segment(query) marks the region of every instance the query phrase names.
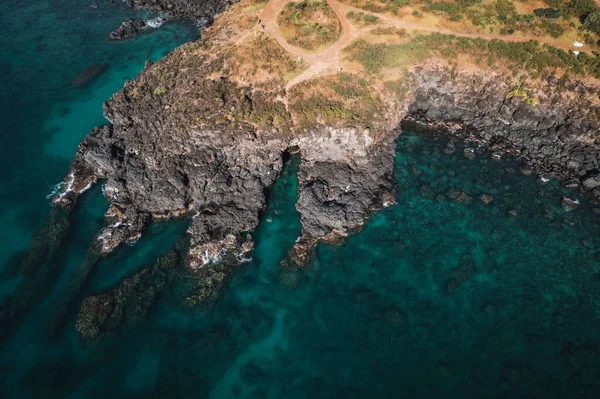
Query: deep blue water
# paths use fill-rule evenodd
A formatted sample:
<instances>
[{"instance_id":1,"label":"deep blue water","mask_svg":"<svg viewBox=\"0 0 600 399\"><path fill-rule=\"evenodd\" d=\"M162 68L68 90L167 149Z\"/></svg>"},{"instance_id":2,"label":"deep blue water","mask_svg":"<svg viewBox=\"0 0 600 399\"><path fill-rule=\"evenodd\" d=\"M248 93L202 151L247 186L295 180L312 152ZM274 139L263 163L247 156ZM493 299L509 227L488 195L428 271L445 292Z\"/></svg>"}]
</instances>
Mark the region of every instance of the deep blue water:
<instances>
[{"instance_id":1,"label":"deep blue water","mask_svg":"<svg viewBox=\"0 0 600 399\"><path fill-rule=\"evenodd\" d=\"M142 322L117 334L91 342L80 339L75 329L75 308L58 335L49 333L60 300L92 240L102 226L102 216L108 205L98 186L85 193L74 213L66 245L60 250L59 269L45 298L25 314L15 332L0 349L0 396L9 398L102 397L319 398L424 397L597 398L600 389L600 219L585 196L554 183L539 184L534 176L521 175L517 161L493 161L484 153L471 160L464 157L460 143L453 154L444 152L450 137L406 131L398 140L395 174L399 189L398 204L376 213L360 233L350 236L343 245L320 245L311 264L304 269L282 268L280 263L300 232L299 214L295 211L297 158L290 161L270 194L268 208L253 236L257 244L251 261L241 266L217 302L211 307L187 307L176 299L190 279L175 280ZM101 1L95 9L76 1L18 2L10 0L0 4L0 21L5 30L0 63L3 126L1 151L0 212L0 295L7 296L24 280L20 273L8 273L50 211L46 194L63 177L79 140L103 120L101 104L126 81L140 71L146 58L156 59L197 34L192 25L170 24L149 35L122 43L105 41L107 34L132 12ZM77 298L104 292L157 258L185 234L186 222L155 223L133 248L126 246L95 266ZM70 82L93 63L107 63L109 69L89 86L74 89ZM565 213L560 204L563 195L582 201L579 209ZM450 201L448 193L454 188L473 198L468 204ZM495 197L487 206L479 198L485 193Z\"/></svg>"}]
</instances>

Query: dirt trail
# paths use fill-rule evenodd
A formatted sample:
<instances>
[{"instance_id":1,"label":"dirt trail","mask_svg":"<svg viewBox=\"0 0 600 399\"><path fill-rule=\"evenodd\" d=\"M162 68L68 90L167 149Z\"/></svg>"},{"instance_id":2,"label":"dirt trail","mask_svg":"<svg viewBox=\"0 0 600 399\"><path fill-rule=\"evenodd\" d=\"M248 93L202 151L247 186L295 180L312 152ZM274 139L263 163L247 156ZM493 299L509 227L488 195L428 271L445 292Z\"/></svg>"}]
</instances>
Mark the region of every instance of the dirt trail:
<instances>
[{"instance_id":1,"label":"dirt trail","mask_svg":"<svg viewBox=\"0 0 600 399\"><path fill-rule=\"evenodd\" d=\"M458 32L448 29L423 25L417 23L413 23L401 20L397 18L382 14L377 13L367 12L378 16L381 21L385 21L385 26L394 26L400 28L405 28L425 31L471 38L480 38L488 40L495 39L512 42L526 42L532 40L536 40L541 43L550 45L554 47L561 48L565 50L575 50L574 46L562 44L550 39L538 37L534 37L513 35L499 35L472 33L464 33ZM348 11L359 12L365 12L364 10L344 4L337 3L344 12L344 16ZM335 0L331 0L330 2L335 2Z\"/></svg>"},{"instance_id":2,"label":"dirt trail","mask_svg":"<svg viewBox=\"0 0 600 399\"><path fill-rule=\"evenodd\" d=\"M342 65L340 53L342 49L358 36L361 32L350 24L340 9L340 3L330 0L328 0L329 5L335 13L341 25L342 32L340 38L331 45L323 49L315 51L308 51L292 45L288 43L282 34L277 23L277 16L281 10L289 0L271 0L263 10L259 17L261 20L261 25L265 26L264 30L276 40L283 48L294 56L302 60L308 64L308 69L288 82L285 89L288 89L296 84L309 79L314 76L322 74L332 73L338 70Z\"/></svg>"},{"instance_id":3,"label":"dirt trail","mask_svg":"<svg viewBox=\"0 0 600 399\"><path fill-rule=\"evenodd\" d=\"M277 17L281 9L291 0L270 0L259 15L260 19L265 31L271 36L289 53L308 64L308 69L289 81L286 85L286 89L315 76L329 74L347 66L341 56L342 49L360 35L369 31L373 27L357 27L352 25L345 16L347 12L352 11L356 13L365 11L364 10L341 3L335 0L327 0L329 5L341 23L342 31L341 37L331 45L323 49L311 52L289 44L282 34L277 23ZM412 29L471 38L480 38L488 40L497 39L512 42L523 42L535 40L543 44L548 44L566 50L575 50L575 47L559 44L552 40L544 38L520 36L461 33L447 29L422 25L405 21L391 16L370 12L370 14L377 15L382 23L378 26Z\"/></svg>"}]
</instances>

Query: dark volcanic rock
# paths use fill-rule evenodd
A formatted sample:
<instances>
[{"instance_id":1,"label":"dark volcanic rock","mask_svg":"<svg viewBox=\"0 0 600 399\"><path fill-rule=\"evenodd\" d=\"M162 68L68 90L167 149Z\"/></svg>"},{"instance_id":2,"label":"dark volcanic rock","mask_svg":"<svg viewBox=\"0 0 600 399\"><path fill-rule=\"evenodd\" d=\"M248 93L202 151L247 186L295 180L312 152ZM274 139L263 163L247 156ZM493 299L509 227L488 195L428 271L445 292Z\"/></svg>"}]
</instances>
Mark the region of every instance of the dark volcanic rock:
<instances>
[{"instance_id":1,"label":"dark volcanic rock","mask_svg":"<svg viewBox=\"0 0 600 399\"><path fill-rule=\"evenodd\" d=\"M416 68L414 77L416 81L415 101L409 106L408 119L442 127L451 122L457 123L466 133L470 141L489 146L495 151L507 152L520 157L538 174L563 180L574 178L578 179L600 169L600 142L598 135L600 124L595 113L594 99L584 93L557 89L547 82L538 82L539 87L532 89L532 94L541 105L532 106L518 98L508 96L513 84L504 76L486 74L482 72L464 72L452 77L450 72L441 67L433 66L428 68ZM596 180L583 177L584 186L591 190L596 184Z\"/></svg>"},{"instance_id":2,"label":"dark volcanic rock","mask_svg":"<svg viewBox=\"0 0 600 399\"><path fill-rule=\"evenodd\" d=\"M132 0L135 6L149 8L162 11L167 12L177 17L194 18L194 19L205 18L209 18L212 22L212 19L215 15L224 11L227 6L237 2L236 0Z\"/></svg>"},{"instance_id":3,"label":"dark volcanic rock","mask_svg":"<svg viewBox=\"0 0 600 399\"><path fill-rule=\"evenodd\" d=\"M129 19L122 22L121 25L110 33L109 38L115 40L120 40L128 38L136 35L140 33L143 29L147 28L146 22L144 20L134 19Z\"/></svg>"},{"instance_id":4,"label":"dark volcanic rock","mask_svg":"<svg viewBox=\"0 0 600 399\"><path fill-rule=\"evenodd\" d=\"M416 71L412 80L414 97L406 97L402 103L376 113L369 121L370 127L354 126L352 121L321 122L318 116L308 124L298 122L293 95L278 78L265 81L278 61L255 65L259 73L246 74L247 81L235 72L236 64L225 55L234 23L223 16L224 21L218 20L206 43L181 47L166 58L148 67L133 81L129 82L105 104L105 115L111 125L96 128L80 145L65 184L70 188L55 198L55 204L71 204L84 183L106 178L105 193L111 204L105 230L99 238L103 254L109 252L122 243L136 239L150 220L178 217L190 218L190 246L184 263L203 279L190 298L195 304L215 297L236 266L246 258L253 245L245 236L258 225L259 216L265 205L265 193L282 171L282 154L291 149L302 157L298 174L298 209L303 227L302 236L290 253L290 265L282 277L282 283L293 286L299 282L298 266L310 260L314 244L320 240L336 242L360 227L373 211L394 203L396 190L392 176L398 123L405 118L461 134L476 154L488 147L494 154L510 154L520 157L541 175L562 178L590 179L598 170L597 118L567 96L544 99L545 107L528 105L519 99L507 98L510 87L505 78L481 72L450 72L434 65ZM446 292L452 292L475 272L465 265L447 277ZM435 197L440 201L447 199L461 203L470 203L474 200L461 190L452 189ZM437 193L425 192L431 199Z\"/></svg>"},{"instance_id":5,"label":"dark volcanic rock","mask_svg":"<svg viewBox=\"0 0 600 399\"><path fill-rule=\"evenodd\" d=\"M93 340L101 334L116 333L124 327L133 325L144 319L148 310L168 284L171 273L181 262L178 252L174 250L169 250L157 260L154 266L150 266L124 279L114 288L103 294L88 297L83 300L76 323L76 328L82 337Z\"/></svg>"}]
</instances>

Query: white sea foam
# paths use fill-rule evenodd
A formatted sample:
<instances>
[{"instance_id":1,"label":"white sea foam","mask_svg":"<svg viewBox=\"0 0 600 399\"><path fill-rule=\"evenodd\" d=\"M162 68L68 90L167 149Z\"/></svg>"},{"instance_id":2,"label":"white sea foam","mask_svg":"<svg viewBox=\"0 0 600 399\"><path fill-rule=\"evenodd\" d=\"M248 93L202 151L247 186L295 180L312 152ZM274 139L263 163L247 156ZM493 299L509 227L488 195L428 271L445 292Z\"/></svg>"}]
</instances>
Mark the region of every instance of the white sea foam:
<instances>
[{"instance_id":1,"label":"white sea foam","mask_svg":"<svg viewBox=\"0 0 600 399\"><path fill-rule=\"evenodd\" d=\"M93 183L93 181L92 181L81 190L80 190L79 194L80 194L86 191L92 187Z\"/></svg>"},{"instance_id":2,"label":"white sea foam","mask_svg":"<svg viewBox=\"0 0 600 399\"><path fill-rule=\"evenodd\" d=\"M46 196L47 199L51 199L55 196L60 192L61 192L63 185L64 187L64 182L60 181L62 182L57 183L56 185L52 186L50 193Z\"/></svg>"},{"instance_id":3,"label":"white sea foam","mask_svg":"<svg viewBox=\"0 0 600 399\"><path fill-rule=\"evenodd\" d=\"M237 261L241 263L245 263L250 262L252 261L252 257L244 257L242 252L236 252L235 255Z\"/></svg>"},{"instance_id":4,"label":"white sea foam","mask_svg":"<svg viewBox=\"0 0 600 399\"><path fill-rule=\"evenodd\" d=\"M166 21L166 17L162 15L160 15L157 17L152 19L146 20L145 19L146 27L147 27L155 29L158 28L163 25Z\"/></svg>"},{"instance_id":5,"label":"white sea foam","mask_svg":"<svg viewBox=\"0 0 600 399\"><path fill-rule=\"evenodd\" d=\"M58 194L56 201L59 201L63 199L66 194L72 191L74 187L75 177L74 173L72 170L69 174L69 178L68 182L65 183L64 181L59 183L55 186L54 186L52 194L51 194L46 198L50 198L55 195ZM66 189L61 192L60 192L66 183L67 186Z\"/></svg>"},{"instance_id":6,"label":"white sea foam","mask_svg":"<svg viewBox=\"0 0 600 399\"><path fill-rule=\"evenodd\" d=\"M209 250L204 250L204 256L202 256L203 266L205 266L210 263L216 263L220 261L224 252L224 249L222 249L213 257L209 256L208 251Z\"/></svg>"}]
</instances>

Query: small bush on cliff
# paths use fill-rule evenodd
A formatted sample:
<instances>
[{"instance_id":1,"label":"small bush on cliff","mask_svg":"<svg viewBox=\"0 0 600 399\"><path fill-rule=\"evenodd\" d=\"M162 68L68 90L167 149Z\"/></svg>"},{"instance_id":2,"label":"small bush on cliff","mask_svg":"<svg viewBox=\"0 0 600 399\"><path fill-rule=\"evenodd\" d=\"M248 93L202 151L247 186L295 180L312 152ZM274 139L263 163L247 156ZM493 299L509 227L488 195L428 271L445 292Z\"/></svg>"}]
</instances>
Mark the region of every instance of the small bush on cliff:
<instances>
[{"instance_id":1,"label":"small bush on cliff","mask_svg":"<svg viewBox=\"0 0 600 399\"><path fill-rule=\"evenodd\" d=\"M517 97L521 98L529 105L533 107L537 106L537 102L535 98L531 96L528 92L521 88L515 88L507 94L507 98Z\"/></svg>"},{"instance_id":2,"label":"small bush on cliff","mask_svg":"<svg viewBox=\"0 0 600 399\"><path fill-rule=\"evenodd\" d=\"M343 73L332 76L328 76L300 83L292 88L291 98L295 99L290 108L295 117L294 119L302 126L313 125L315 121L329 124L351 126L370 127L381 104L376 92L372 89L367 81L355 75Z\"/></svg>"},{"instance_id":3,"label":"small bush on cliff","mask_svg":"<svg viewBox=\"0 0 600 399\"><path fill-rule=\"evenodd\" d=\"M162 87L157 87L153 92L154 95L158 95L161 96L167 93L167 92L166 88Z\"/></svg>"}]
</instances>

